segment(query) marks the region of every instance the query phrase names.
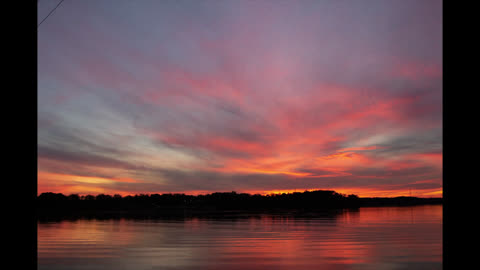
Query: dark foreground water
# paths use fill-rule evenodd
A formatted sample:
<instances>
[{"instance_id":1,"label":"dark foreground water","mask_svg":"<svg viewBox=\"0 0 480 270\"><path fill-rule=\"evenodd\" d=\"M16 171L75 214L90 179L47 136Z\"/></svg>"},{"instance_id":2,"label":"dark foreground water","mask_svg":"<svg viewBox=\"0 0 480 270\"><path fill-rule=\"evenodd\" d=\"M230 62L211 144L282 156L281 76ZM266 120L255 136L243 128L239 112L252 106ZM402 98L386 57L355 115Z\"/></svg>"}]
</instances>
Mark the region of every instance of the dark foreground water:
<instances>
[{"instance_id":1,"label":"dark foreground water","mask_svg":"<svg viewBox=\"0 0 480 270\"><path fill-rule=\"evenodd\" d=\"M376 207L348 210L322 217L299 217L266 214L244 217L214 219L210 218L162 219L109 219L105 220L83 219L74 221L46 222L38 223L38 269L226 269L230 270L243 269L379 269L442 269L442 205L437 205L406 207Z\"/></svg>"}]
</instances>

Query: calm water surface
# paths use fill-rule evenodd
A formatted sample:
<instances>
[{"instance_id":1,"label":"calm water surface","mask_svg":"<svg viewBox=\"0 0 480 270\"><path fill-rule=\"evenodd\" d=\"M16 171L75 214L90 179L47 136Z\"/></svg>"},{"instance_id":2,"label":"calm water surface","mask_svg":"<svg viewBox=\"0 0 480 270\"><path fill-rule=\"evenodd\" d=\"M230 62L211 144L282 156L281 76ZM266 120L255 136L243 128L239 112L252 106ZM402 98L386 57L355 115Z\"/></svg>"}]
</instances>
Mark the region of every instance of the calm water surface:
<instances>
[{"instance_id":1,"label":"calm water surface","mask_svg":"<svg viewBox=\"0 0 480 270\"><path fill-rule=\"evenodd\" d=\"M136 220L130 219L84 220L38 223L38 269L227 269L231 270L242 269L380 269L442 269L442 205L429 206L361 208L355 211L347 210L331 216L319 218L299 218L275 215L261 215L244 218L212 219L192 218L181 220Z\"/></svg>"}]
</instances>

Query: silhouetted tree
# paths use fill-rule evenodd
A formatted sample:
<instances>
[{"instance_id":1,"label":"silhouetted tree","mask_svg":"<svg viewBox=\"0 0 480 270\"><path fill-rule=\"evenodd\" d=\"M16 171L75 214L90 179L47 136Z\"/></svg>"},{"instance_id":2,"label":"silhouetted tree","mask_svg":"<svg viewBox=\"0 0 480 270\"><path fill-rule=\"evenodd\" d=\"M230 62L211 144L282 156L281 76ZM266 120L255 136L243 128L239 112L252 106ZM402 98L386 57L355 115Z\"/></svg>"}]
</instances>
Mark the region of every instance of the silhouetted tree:
<instances>
[{"instance_id":1,"label":"silhouetted tree","mask_svg":"<svg viewBox=\"0 0 480 270\"><path fill-rule=\"evenodd\" d=\"M80 200L80 196L77 194L72 194L67 197L69 201L78 201Z\"/></svg>"},{"instance_id":2,"label":"silhouetted tree","mask_svg":"<svg viewBox=\"0 0 480 270\"><path fill-rule=\"evenodd\" d=\"M309 191L266 195L231 192L216 192L209 194L195 196L182 194L138 194L133 196L129 195L124 197L118 194L112 196L104 194L79 196L77 193L66 196L60 193L49 192L40 194L37 198L38 209L45 211L71 212L75 210L102 211L116 210L129 211L146 210L165 211L169 209L216 210L236 210L273 209L319 210L320 209L368 206L397 205L431 204L442 203L442 198L432 198L432 199L409 197L383 198L360 198L354 194L346 195L330 190Z\"/></svg>"}]
</instances>

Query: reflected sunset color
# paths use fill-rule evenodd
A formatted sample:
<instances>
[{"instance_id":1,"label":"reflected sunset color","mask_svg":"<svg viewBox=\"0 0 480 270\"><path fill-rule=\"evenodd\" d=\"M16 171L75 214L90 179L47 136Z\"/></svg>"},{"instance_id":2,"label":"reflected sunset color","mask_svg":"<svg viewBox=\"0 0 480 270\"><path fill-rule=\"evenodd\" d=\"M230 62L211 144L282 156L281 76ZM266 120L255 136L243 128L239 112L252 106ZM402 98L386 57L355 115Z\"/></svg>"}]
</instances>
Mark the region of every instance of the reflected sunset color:
<instances>
[{"instance_id":1,"label":"reflected sunset color","mask_svg":"<svg viewBox=\"0 0 480 270\"><path fill-rule=\"evenodd\" d=\"M376 207L345 210L314 218L303 218L285 215L268 215L244 216L219 219L194 218L180 219L122 219L108 220L84 219L54 223L42 222L38 224L38 269L223 269L329 269L333 270L350 269L442 269L442 205L429 206L399 207Z\"/></svg>"}]
</instances>

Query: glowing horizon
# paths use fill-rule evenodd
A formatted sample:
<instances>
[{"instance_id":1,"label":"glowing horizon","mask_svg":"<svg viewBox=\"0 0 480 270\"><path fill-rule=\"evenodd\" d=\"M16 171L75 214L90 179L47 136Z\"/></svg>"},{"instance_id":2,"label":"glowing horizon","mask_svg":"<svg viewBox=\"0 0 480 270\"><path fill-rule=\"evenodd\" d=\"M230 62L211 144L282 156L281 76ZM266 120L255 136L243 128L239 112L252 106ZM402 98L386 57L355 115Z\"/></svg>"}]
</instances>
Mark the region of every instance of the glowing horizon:
<instances>
[{"instance_id":1,"label":"glowing horizon","mask_svg":"<svg viewBox=\"0 0 480 270\"><path fill-rule=\"evenodd\" d=\"M140 2L101 0L64 2L38 30L38 193L53 192L68 194L101 194L206 193L231 191L263 194L321 189L367 197L393 197L400 196L443 197L442 96L442 1L304 1L297 3L290 1L144 1ZM39 21L57 4L42 1L38 6Z\"/></svg>"}]
</instances>

